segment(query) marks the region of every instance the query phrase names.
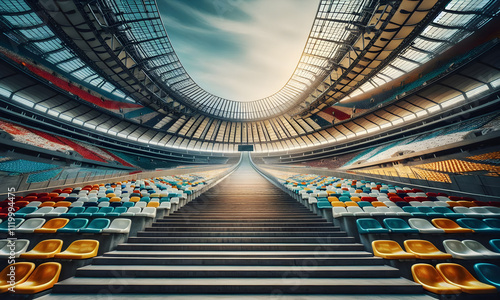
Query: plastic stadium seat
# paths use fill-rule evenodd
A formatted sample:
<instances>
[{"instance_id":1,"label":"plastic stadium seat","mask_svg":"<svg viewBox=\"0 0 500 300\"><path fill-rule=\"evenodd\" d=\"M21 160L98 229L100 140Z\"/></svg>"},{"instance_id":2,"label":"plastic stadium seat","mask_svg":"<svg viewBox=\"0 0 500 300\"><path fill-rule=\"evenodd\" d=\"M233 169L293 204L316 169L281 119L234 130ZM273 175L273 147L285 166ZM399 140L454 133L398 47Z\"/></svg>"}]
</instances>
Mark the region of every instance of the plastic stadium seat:
<instances>
[{"instance_id":1,"label":"plastic stadium seat","mask_svg":"<svg viewBox=\"0 0 500 300\"><path fill-rule=\"evenodd\" d=\"M486 218L482 220L490 227L492 228L499 229L500 231L500 219L496 218Z\"/></svg>"},{"instance_id":2,"label":"plastic stadium seat","mask_svg":"<svg viewBox=\"0 0 500 300\"><path fill-rule=\"evenodd\" d=\"M348 201L346 202L342 202L344 203L346 207L351 207L349 206L355 207L359 207L357 203L358 202Z\"/></svg>"},{"instance_id":3,"label":"plastic stadium seat","mask_svg":"<svg viewBox=\"0 0 500 300\"><path fill-rule=\"evenodd\" d=\"M31 206L27 206L22 208L21 209L14 213L14 217L17 218L24 218L27 214L32 213L38 209L37 207Z\"/></svg>"},{"instance_id":4,"label":"plastic stadium seat","mask_svg":"<svg viewBox=\"0 0 500 300\"><path fill-rule=\"evenodd\" d=\"M21 254L26 252L30 243L30 241L26 239L18 239L14 242L15 244L14 253L11 253L10 245L7 243L1 248L0 249L0 258L3 259L7 259L12 255L10 254L14 254L14 257L18 258Z\"/></svg>"},{"instance_id":5,"label":"plastic stadium seat","mask_svg":"<svg viewBox=\"0 0 500 300\"><path fill-rule=\"evenodd\" d=\"M436 248L435 245L428 241L424 240L405 240L404 243L405 249L407 252L415 254L417 258L424 259L451 259L452 255L448 253L445 253Z\"/></svg>"},{"instance_id":6,"label":"plastic stadium seat","mask_svg":"<svg viewBox=\"0 0 500 300\"><path fill-rule=\"evenodd\" d=\"M48 218L57 217L64 213L66 213L68 211L68 207L56 207L55 209L50 212L44 215L44 217Z\"/></svg>"},{"instance_id":7,"label":"plastic stadium seat","mask_svg":"<svg viewBox=\"0 0 500 300\"><path fill-rule=\"evenodd\" d=\"M126 213L122 213L121 216L135 216L136 214L141 212L141 208L139 207L132 207L128 208L128 209Z\"/></svg>"},{"instance_id":8,"label":"plastic stadium seat","mask_svg":"<svg viewBox=\"0 0 500 300\"><path fill-rule=\"evenodd\" d=\"M92 216L99 211L99 207L95 206L90 206L85 209L85 211L77 214L77 217L81 218L84 217L90 217Z\"/></svg>"},{"instance_id":9,"label":"plastic stadium seat","mask_svg":"<svg viewBox=\"0 0 500 300\"><path fill-rule=\"evenodd\" d=\"M435 212L440 213L446 218L461 218L466 216L463 214L457 213L453 211L449 208L447 207L437 206L432 208Z\"/></svg>"},{"instance_id":10,"label":"plastic stadium seat","mask_svg":"<svg viewBox=\"0 0 500 300\"><path fill-rule=\"evenodd\" d=\"M380 223L376 220L371 218L361 218L356 220L357 227L360 234L377 233L389 233L388 229L382 227Z\"/></svg>"},{"instance_id":11,"label":"plastic stadium seat","mask_svg":"<svg viewBox=\"0 0 500 300\"><path fill-rule=\"evenodd\" d=\"M482 283L472 276L468 270L462 266L458 264L452 263L441 263L436 266L437 271L441 274L445 281L449 283L457 286L464 292L472 294L495 293L496 289L494 286L487 284Z\"/></svg>"},{"instance_id":12,"label":"plastic stadium seat","mask_svg":"<svg viewBox=\"0 0 500 300\"><path fill-rule=\"evenodd\" d=\"M469 228L473 230L475 231L473 232L500 232L500 229L496 229L488 226L486 223L481 220L473 218L462 218L456 220L457 224L465 228Z\"/></svg>"},{"instance_id":13,"label":"plastic stadium seat","mask_svg":"<svg viewBox=\"0 0 500 300\"><path fill-rule=\"evenodd\" d=\"M420 212L418 208L413 206L404 206L406 207L402 207L403 211L408 212L406 213L411 213L412 216L417 217L425 217L426 215L425 213L421 212Z\"/></svg>"},{"instance_id":14,"label":"plastic stadium seat","mask_svg":"<svg viewBox=\"0 0 500 300\"><path fill-rule=\"evenodd\" d=\"M72 233L79 232L81 229L86 227L88 223L88 219L84 218L74 218L69 221L64 227L57 230L57 233Z\"/></svg>"},{"instance_id":15,"label":"plastic stadium seat","mask_svg":"<svg viewBox=\"0 0 500 300\"><path fill-rule=\"evenodd\" d=\"M462 259L484 259L485 257L484 255L478 252L476 252L469 248L464 244L460 241L456 240L444 240L443 245L447 253L452 254L453 258Z\"/></svg>"},{"instance_id":16,"label":"plastic stadium seat","mask_svg":"<svg viewBox=\"0 0 500 300\"><path fill-rule=\"evenodd\" d=\"M83 206L79 206L77 207L73 207L66 213L61 214L60 217L68 218L69 217L75 217L80 213L81 213L86 210L85 209Z\"/></svg>"},{"instance_id":17,"label":"plastic stadium seat","mask_svg":"<svg viewBox=\"0 0 500 300\"><path fill-rule=\"evenodd\" d=\"M55 208L60 207L68 207L73 203L69 201L61 201L56 203L55 204L54 206Z\"/></svg>"},{"instance_id":18,"label":"plastic stadium seat","mask_svg":"<svg viewBox=\"0 0 500 300\"><path fill-rule=\"evenodd\" d=\"M432 208L431 207L423 206L421 207L417 207L418 210L423 213L428 217L433 217L431 218L440 217L444 217L444 214L437 212Z\"/></svg>"},{"instance_id":19,"label":"plastic stadium seat","mask_svg":"<svg viewBox=\"0 0 500 300\"><path fill-rule=\"evenodd\" d=\"M137 202L134 207L145 208L147 205L147 203L142 201L138 202ZM316 203L315 201L314 203Z\"/></svg>"},{"instance_id":20,"label":"plastic stadium seat","mask_svg":"<svg viewBox=\"0 0 500 300\"><path fill-rule=\"evenodd\" d=\"M478 263L474 265L474 269L478 278L481 282L495 286L498 289L500 289L500 267L496 265L489 263Z\"/></svg>"},{"instance_id":21,"label":"plastic stadium seat","mask_svg":"<svg viewBox=\"0 0 500 300\"><path fill-rule=\"evenodd\" d=\"M414 281L422 285L424 289L433 293L438 294L461 294L461 289L455 285L448 283L441 275L432 265L428 264L414 264L411 268L411 270Z\"/></svg>"},{"instance_id":22,"label":"plastic stadium seat","mask_svg":"<svg viewBox=\"0 0 500 300\"><path fill-rule=\"evenodd\" d=\"M437 218L431 220L432 224L433 224L437 227L442 229L447 233L470 233L474 231L472 229L460 227L458 224L451 220L446 218Z\"/></svg>"},{"instance_id":23,"label":"plastic stadium seat","mask_svg":"<svg viewBox=\"0 0 500 300\"><path fill-rule=\"evenodd\" d=\"M61 264L54 262L48 262L40 265L34 270L26 281L20 284L15 286L15 292L21 294L34 294L52 288L57 281L58 281L61 270Z\"/></svg>"},{"instance_id":24,"label":"plastic stadium seat","mask_svg":"<svg viewBox=\"0 0 500 300\"><path fill-rule=\"evenodd\" d=\"M453 207L453 209L456 213L460 213L465 215L467 217L474 217L481 218L483 217L482 214L476 213L470 210L469 208L460 206L455 206L457 207Z\"/></svg>"},{"instance_id":25,"label":"plastic stadium seat","mask_svg":"<svg viewBox=\"0 0 500 300\"><path fill-rule=\"evenodd\" d=\"M55 209L52 207L42 207L37 210L31 213L26 214L25 217L26 218L38 218L46 216L44 215L51 212Z\"/></svg>"},{"instance_id":26,"label":"plastic stadium seat","mask_svg":"<svg viewBox=\"0 0 500 300\"><path fill-rule=\"evenodd\" d=\"M410 227L417 229L421 233L442 233L446 232L443 229L437 228L431 224L428 220L419 218L410 218L408 221Z\"/></svg>"},{"instance_id":27,"label":"plastic stadium seat","mask_svg":"<svg viewBox=\"0 0 500 300\"><path fill-rule=\"evenodd\" d=\"M487 208L483 207L470 207L469 210L474 213L482 215L484 217L500 217L500 214L495 213L491 211Z\"/></svg>"},{"instance_id":28,"label":"plastic stadium seat","mask_svg":"<svg viewBox=\"0 0 500 300\"><path fill-rule=\"evenodd\" d=\"M20 284L26 281L35 268L35 264L31 262L16 262L18 263L11 264L5 267L0 273L0 293L6 293L12 285L8 282L12 279L8 275L11 271L11 267L14 267L15 271L14 275L15 277L14 281L16 285Z\"/></svg>"},{"instance_id":29,"label":"plastic stadium seat","mask_svg":"<svg viewBox=\"0 0 500 300\"><path fill-rule=\"evenodd\" d=\"M368 217L372 215L369 212L365 212L361 207L357 206L350 206L346 207L347 212L353 213L355 217Z\"/></svg>"},{"instance_id":30,"label":"plastic stadium seat","mask_svg":"<svg viewBox=\"0 0 500 300\"><path fill-rule=\"evenodd\" d=\"M411 228L403 219L397 218L385 218L383 221L385 227L391 231L389 232L396 233L419 233L418 229Z\"/></svg>"},{"instance_id":31,"label":"plastic stadium seat","mask_svg":"<svg viewBox=\"0 0 500 300\"><path fill-rule=\"evenodd\" d=\"M405 252L397 242L390 240L377 240L372 242L372 247L374 255L380 257L387 259L415 259L416 257L414 254Z\"/></svg>"},{"instance_id":32,"label":"plastic stadium seat","mask_svg":"<svg viewBox=\"0 0 500 300\"><path fill-rule=\"evenodd\" d=\"M64 251L56 254L54 258L65 259L86 259L91 258L97 256L99 245L99 241L95 240L77 240L72 242L68 248Z\"/></svg>"},{"instance_id":33,"label":"plastic stadium seat","mask_svg":"<svg viewBox=\"0 0 500 300\"><path fill-rule=\"evenodd\" d=\"M125 202L121 205L124 207L129 208L134 206L136 204L133 202Z\"/></svg>"},{"instance_id":34,"label":"plastic stadium seat","mask_svg":"<svg viewBox=\"0 0 500 300\"><path fill-rule=\"evenodd\" d=\"M128 234L130 232L131 224L132 223L130 219L120 218L116 218L118 219L113 220L108 228L104 229L102 233L126 233Z\"/></svg>"},{"instance_id":35,"label":"plastic stadium seat","mask_svg":"<svg viewBox=\"0 0 500 300\"><path fill-rule=\"evenodd\" d=\"M391 214L399 216L408 216L408 217L412 216L412 214L404 211L401 207L395 206L390 206L389 209L391 213Z\"/></svg>"},{"instance_id":36,"label":"plastic stadium seat","mask_svg":"<svg viewBox=\"0 0 500 300\"><path fill-rule=\"evenodd\" d=\"M116 207L112 212L108 213L107 213L106 217L114 217L119 216L127 211L127 208L125 207Z\"/></svg>"},{"instance_id":37,"label":"plastic stadium seat","mask_svg":"<svg viewBox=\"0 0 500 300\"><path fill-rule=\"evenodd\" d=\"M114 208L112 207L101 207L98 212L92 214L93 217L103 217L107 216L108 213L112 213L114 210Z\"/></svg>"},{"instance_id":38,"label":"plastic stadium seat","mask_svg":"<svg viewBox=\"0 0 500 300\"><path fill-rule=\"evenodd\" d=\"M160 203L155 201L152 201L148 203L147 207L152 207L156 208L159 207ZM330 207L333 205L329 204Z\"/></svg>"},{"instance_id":39,"label":"plastic stadium seat","mask_svg":"<svg viewBox=\"0 0 500 300\"><path fill-rule=\"evenodd\" d=\"M98 207L100 208L104 207L108 207L110 206L110 202L99 202Z\"/></svg>"},{"instance_id":40,"label":"plastic stadium seat","mask_svg":"<svg viewBox=\"0 0 500 300\"><path fill-rule=\"evenodd\" d=\"M497 253L490 250L477 241L473 240L463 240L462 243L469 248L474 251L480 253L485 257L487 258L498 259L500 258L500 253Z\"/></svg>"},{"instance_id":41,"label":"plastic stadium seat","mask_svg":"<svg viewBox=\"0 0 500 300\"><path fill-rule=\"evenodd\" d=\"M139 216L150 217L155 218L156 216L156 208L152 207L144 207L141 212L136 214L135 215L135 216Z\"/></svg>"},{"instance_id":42,"label":"plastic stadium seat","mask_svg":"<svg viewBox=\"0 0 500 300\"><path fill-rule=\"evenodd\" d=\"M43 218L30 218L32 219L27 219L26 221L22 223L22 225L18 228L16 230L17 233L30 233L34 232L34 230L42 227L46 220Z\"/></svg>"},{"instance_id":43,"label":"plastic stadium seat","mask_svg":"<svg viewBox=\"0 0 500 300\"><path fill-rule=\"evenodd\" d=\"M79 232L84 233L98 233L102 232L102 230L108 227L110 223L110 220L105 218L97 218L93 220L92 220L89 225L85 228L80 229Z\"/></svg>"},{"instance_id":44,"label":"plastic stadium seat","mask_svg":"<svg viewBox=\"0 0 500 300\"><path fill-rule=\"evenodd\" d=\"M57 230L65 226L69 221L69 219L65 218L53 218L55 219L51 219L45 223L42 227L34 230L35 233L53 233L57 232Z\"/></svg>"},{"instance_id":45,"label":"plastic stadium seat","mask_svg":"<svg viewBox=\"0 0 500 300\"><path fill-rule=\"evenodd\" d=\"M20 258L29 259L42 259L53 258L55 254L60 252L63 244L63 241L59 239L49 239L40 242L30 251L27 252L20 255Z\"/></svg>"},{"instance_id":46,"label":"plastic stadium seat","mask_svg":"<svg viewBox=\"0 0 500 300\"><path fill-rule=\"evenodd\" d=\"M55 203L54 201L44 201L46 202L42 202L39 207L39 208L46 207L52 207L56 204Z\"/></svg>"},{"instance_id":47,"label":"plastic stadium seat","mask_svg":"<svg viewBox=\"0 0 500 300\"><path fill-rule=\"evenodd\" d=\"M9 222L5 221L5 222L0 223L0 233L8 233L9 231ZM15 228L17 228L21 226L21 224L26 220L23 218L15 218L14 220L14 224Z\"/></svg>"},{"instance_id":48,"label":"plastic stadium seat","mask_svg":"<svg viewBox=\"0 0 500 300\"><path fill-rule=\"evenodd\" d=\"M336 206L332 208L333 217L335 218L344 217L350 217L354 216L354 214L349 212L348 213L345 207L337 206Z\"/></svg>"}]
</instances>

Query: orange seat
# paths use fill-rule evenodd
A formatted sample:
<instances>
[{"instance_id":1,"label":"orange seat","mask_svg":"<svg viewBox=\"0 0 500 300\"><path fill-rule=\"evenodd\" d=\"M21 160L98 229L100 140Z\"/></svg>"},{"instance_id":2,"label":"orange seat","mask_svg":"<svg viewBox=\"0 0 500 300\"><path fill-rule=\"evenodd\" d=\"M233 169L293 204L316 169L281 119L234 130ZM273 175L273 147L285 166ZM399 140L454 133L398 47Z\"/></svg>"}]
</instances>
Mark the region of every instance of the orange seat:
<instances>
[{"instance_id":1,"label":"orange seat","mask_svg":"<svg viewBox=\"0 0 500 300\"><path fill-rule=\"evenodd\" d=\"M35 233L54 233L59 229L65 226L69 221L69 219L65 218L55 218L46 222L41 228L37 229L34 230Z\"/></svg>"},{"instance_id":2,"label":"orange seat","mask_svg":"<svg viewBox=\"0 0 500 300\"><path fill-rule=\"evenodd\" d=\"M468 228L464 228L460 226L455 222L449 219L445 218L436 218L431 220L432 224L438 228L442 229L447 233L470 233L475 231L473 230Z\"/></svg>"},{"instance_id":3,"label":"orange seat","mask_svg":"<svg viewBox=\"0 0 500 300\"><path fill-rule=\"evenodd\" d=\"M55 254L60 252L63 244L63 241L59 239L50 239L39 242L31 251L19 255L21 258L30 259L45 259L54 257Z\"/></svg>"},{"instance_id":4,"label":"orange seat","mask_svg":"<svg viewBox=\"0 0 500 300\"><path fill-rule=\"evenodd\" d=\"M84 259L91 258L97 256L99 245L99 241L95 240L76 240L70 244L70 245L65 251L55 254L55 258L66 259Z\"/></svg>"},{"instance_id":5,"label":"orange seat","mask_svg":"<svg viewBox=\"0 0 500 300\"><path fill-rule=\"evenodd\" d=\"M53 198L59 196L59 193L49 193L48 197L49 196L51 198Z\"/></svg>"},{"instance_id":6,"label":"orange seat","mask_svg":"<svg viewBox=\"0 0 500 300\"><path fill-rule=\"evenodd\" d=\"M451 259L452 255L441 251L434 246L431 242L424 240L405 240L404 243L405 249L407 252L415 254L416 257L422 259Z\"/></svg>"},{"instance_id":7,"label":"orange seat","mask_svg":"<svg viewBox=\"0 0 500 300\"><path fill-rule=\"evenodd\" d=\"M456 202L462 206L467 207L473 207L477 206L474 202L470 201L461 200Z\"/></svg>"},{"instance_id":8,"label":"orange seat","mask_svg":"<svg viewBox=\"0 0 500 300\"><path fill-rule=\"evenodd\" d=\"M52 288L57 281L58 281L61 270L61 264L54 262L48 262L40 265L34 270L26 281L20 284L16 285L15 289L15 293L24 294L34 294Z\"/></svg>"},{"instance_id":9,"label":"orange seat","mask_svg":"<svg viewBox=\"0 0 500 300\"><path fill-rule=\"evenodd\" d=\"M374 255L377 256L388 259L414 259L416 258L415 254L405 252L397 242L390 240L377 240L372 242L372 247Z\"/></svg>"},{"instance_id":10,"label":"orange seat","mask_svg":"<svg viewBox=\"0 0 500 300\"><path fill-rule=\"evenodd\" d=\"M69 201L58 201L60 202L56 202L54 206L55 207L68 207L73 203Z\"/></svg>"},{"instance_id":11,"label":"orange seat","mask_svg":"<svg viewBox=\"0 0 500 300\"><path fill-rule=\"evenodd\" d=\"M479 281L471 275L469 271L461 265L453 263L444 263L436 265L436 268L445 281L458 287L464 292L472 294L494 293L497 291L495 287L491 285L486 284Z\"/></svg>"},{"instance_id":12,"label":"orange seat","mask_svg":"<svg viewBox=\"0 0 500 300\"><path fill-rule=\"evenodd\" d=\"M383 202L379 201L374 201L370 203L373 205L371 206L376 207L387 207Z\"/></svg>"},{"instance_id":13,"label":"orange seat","mask_svg":"<svg viewBox=\"0 0 500 300\"><path fill-rule=\"evenodd\" d=\"M111 198L110 198L109 202L120 202L121 200L121 198L119 197L113 197Z\"/></svg>"},{"instance_id":14,"label":"orange seat","mask_svg":"<svg viewBox=\"0 0 500 300\"><path fill-rule=\"evenodd\" d=\"M46 202L42 202L39 206L39 208L44 207L53 207L55 204L55 202L51 201L44 201Z\"/></svg>"},{"instance_id":15,"label":"orange seat","mask_svg":"<svg viewBox=\"0 0 500 300\"><path fill-rule=\"evenodd\" d=\"M445 281L445 280L440 274L432 265L428 264L414 264L411 268L411 270L414 281L422 285L424 289L436 294L460 294L462 290L458 287Z\"/></svg>"},{"instance_id":16,"label":"orange seat","mask_svg":"<svg viewBox=\"0 0 500 300\"><path fill-rule=\"evenodd\" d=\"M8 282L12 281L12 273L14 277L14 281L15 285L19 284L27 280L29 276L35 268L35 264L31 262L20 262L12 264L5 267L0 273L0 293L5 293L13 286Z\"/></svg>"}]
</instances>

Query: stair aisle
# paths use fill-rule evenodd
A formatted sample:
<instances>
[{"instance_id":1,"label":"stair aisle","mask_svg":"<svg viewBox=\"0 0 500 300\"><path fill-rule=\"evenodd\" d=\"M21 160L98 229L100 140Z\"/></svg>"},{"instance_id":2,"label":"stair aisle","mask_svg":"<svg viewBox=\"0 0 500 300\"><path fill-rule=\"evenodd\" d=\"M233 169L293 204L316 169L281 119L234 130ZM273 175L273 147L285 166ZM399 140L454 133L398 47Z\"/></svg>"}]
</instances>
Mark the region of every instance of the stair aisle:
<instances>
[{"instance_id":1,"label":"stair aisle","mask_svg":"<svg viewBox=\"0 0 500 300\"><path fill-rule=\"evenodd\" d=\"M433 299L423 294L421 286L400 277L397 269L384 265L384 261L365 251L362 246L332 224L312 213L256 172L245 157L240 167L220 183L170 216L157 220L154 224L112 251L94 259L93 264L78 269L76 276L58 283L51 294L40 299L118 299L158 299L162 298L191 299L330 299L335 295L343 299L385 299Z\"/></svg>"}]
</instances>

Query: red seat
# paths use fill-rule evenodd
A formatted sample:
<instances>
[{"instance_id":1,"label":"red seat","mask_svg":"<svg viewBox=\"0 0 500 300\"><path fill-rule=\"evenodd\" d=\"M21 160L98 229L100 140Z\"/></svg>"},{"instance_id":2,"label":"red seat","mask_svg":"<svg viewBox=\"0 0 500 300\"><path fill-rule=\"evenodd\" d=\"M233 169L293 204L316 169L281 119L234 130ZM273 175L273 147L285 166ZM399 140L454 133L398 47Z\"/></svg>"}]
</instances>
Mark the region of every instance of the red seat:
<instances>
[{"instance_id":1,"label":"red seat","mask_svg":"<svg viewBox=\"0 0 500 300\"><path fill-rule=\"evenodd\" d=\"M416 201L420 201L420 202L424 201L428 201L430 200L426 197L415 197Z\"/></svg>"}]
</instances>

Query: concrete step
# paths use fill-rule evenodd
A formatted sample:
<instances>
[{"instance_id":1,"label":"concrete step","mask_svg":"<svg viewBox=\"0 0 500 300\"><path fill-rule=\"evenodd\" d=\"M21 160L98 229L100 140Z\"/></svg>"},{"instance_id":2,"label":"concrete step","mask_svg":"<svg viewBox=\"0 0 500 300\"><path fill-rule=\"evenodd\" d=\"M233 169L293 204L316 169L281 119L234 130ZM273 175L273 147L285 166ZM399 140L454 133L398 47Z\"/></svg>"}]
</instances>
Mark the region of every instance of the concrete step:
<instances>
[{"instance_id":1,"label":"concrete step","mask_svg":"<svg viewBox=\"0 0 500 300\"><path fill-rule=\"evenodd\" d=\"M289 222L253 222L249 224L245 222L246 223L233 222L221 222L217 221L207 222L173 222L166 220L161 220L154 223L153 222L153 226L171 226L180 225L188 227L190 226L195 227L205 226L214 227L235 227L239 226L243 227L247 227L250 225L253 227L305 227L312 226L333 227L333 225L327 222L299 222L295 223Z\"/></svg>"},{"instance_id":2,"label":"concrete step","mask_svg":"<svg viewBox=\"0 0 500 300\"><path fill-rule=\"evenodd\" d=\"M146 237L143 236L139 237L130 237L128 240L129 243L199 243L220 243L224 244L233 243L315 243L319 244L328 243L350 243L355 242L354 237L340 236L342 237L316 237L312 236L300 237L296 237L292 236L288 237L194 237L180 237L160 236Z\"/></svg>"},{"instance_id":3,"label":"concrete step","mask_svg":"<svg viewBox=\"0 0 500 300\"><path fill-rule=\"evenodd\" d=\"M313 250L322 251L363 251L365 247L361 244L350 244L346 243L330 244L319 244L315 243L309 244L304 243L300 244L296 243L232 243L225 244L215 243L142 243L124 243L117 246L116 250L149 251L173 251L177 250L196 251L256 251L315 251Z\"/></svg>"},{"instance_id":4,"label":"concrete step","mask_svg":"<svg viewBox=\"0 0 500 300\"><path fill-rule=\"evenodd\" d=\"M206 278L221 277L244 278L273 278L277 277L326 278L390 278L399 277L399 273L398 269L388 266L308 266L264 266L256 265L254 266L244 265L151 265L89 265L78 269L75 276L80 277L114 277L117 273L121 277L146 278Z\"/></svg>"},{"instance_id":5,"label":"concrete step","mask_svg":"<svg viewBox=\"0 0 500 300\"><path fill-rule=\"evenodd\" d=\"M261 258L263 257L267 259L278 258L299 258L304 257L311 258L313 257L318 258L356 258L360 257L364 258L368 258L379 261L383 261L383 259L378 257L374 257L371 252L363 251L309 251L305 250L301 251L261 251L257 250L247 251L168 251L138 251L116 250L105 253L102 257L139 257L143 258L152 257L188 257L204 258L230 257L237 258ZM94 259L98 259L101 257L97 257Z\"/></svg>"},{"instance_id":6,"label":"concrete step","mask_svg":"<svg viewBox=\"0 0 500 300\"><path fill-rule=\"evenodd\" d=\"M287 232L281 231L277 232L249 231L234 231L230 232L226 231L199 231L195 232L177 231L151 231L139 231L137 234L138 237L190 237L194 238L199 237L341 237L346 236L346 233L342 231L293 231Z\"/></svg>"},{"instance_id":7,"label":"concrete step","mask_svg":"<svg viewBox=\"0 0 500 300\"><path fill-rule=\"evenodd\" d=\"M185 222L190 223L235 223L235 222L240 223L281 223L279 224L288 223L300 224L304 223L308 224L313 223L323 223L330 224L325 219L319 218L299 218L293 219L289 218L285 219L259 219L240 217L242 218L217 218L213 219L207 218L196 218L193 217L189 218L168 218L156 220L156 223L175 223L173 222L181 223Z\"/></svg>"},{"instance_id":8,"label":"concrete step","mask_svg":"<svg viewBox=\"0 0 500 300\"><path fill-rule=\"evenodd\" d=\"M100 277L91 278L82 277L73 277L54 285L53 293L79 293L83 294L96 293L106 294L111 293L141 294L145 293L152 294L177 293L181 294L194 292L201 293L233 294L233 296L239 294L276 294L277 292L287 294L410 294L423 293L422 286L411 281L401 278L378 278L374 279L360 278L253 278L156 278Z\"/></svg>"},{"instance_id":9,"label":"concrete step","mask_svg":"<svg viewBox=\"0 0 500 300\"><path fill-rule=\"evenodd\" d=\"M157 223L153 223L153 227L149 227L145 228L145 231L188 231L197 232L201 231L220 232L284 232L312 232L325 231L325 230L334 232L341 230L335 226L328 227L324 226L318 227L314 226L302 227L245 227L225 226L211 227L207 226L203 227L192 227L194 226L187 227L183 225L179 225L175 226L173 225L169 226L162 224Z\"/></svg>"}]
</instances>

